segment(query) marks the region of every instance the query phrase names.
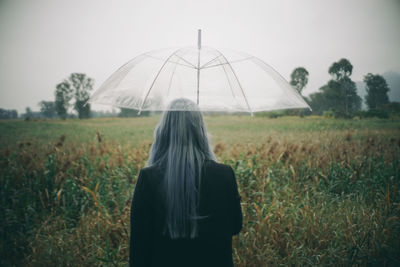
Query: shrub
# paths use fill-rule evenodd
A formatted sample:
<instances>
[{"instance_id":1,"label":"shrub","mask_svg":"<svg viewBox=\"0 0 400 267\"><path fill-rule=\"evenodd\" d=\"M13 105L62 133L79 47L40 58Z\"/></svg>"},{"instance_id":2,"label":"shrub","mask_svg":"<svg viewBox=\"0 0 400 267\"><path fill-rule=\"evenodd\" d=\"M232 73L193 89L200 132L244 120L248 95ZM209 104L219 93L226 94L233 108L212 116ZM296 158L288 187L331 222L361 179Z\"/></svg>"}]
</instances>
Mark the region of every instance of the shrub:
<instances>
[{"instance_id":1,"label":"shrub","mask_svg":"<svg viewBox=\"0 0 400 267\"><path fill-rule=\"evenodd\" d=\"M378 118L385 119L389 118L389 112L384 109L379 108L375 109L371 109L367 111L359 111L355 114L358 116L364 118Z\"/></svg>"},{"instance_id":2,"label":"shrub","mask_svg":"<svg viewBox=\"0 0 400 267\"><path fill-rule=\"evenodd\" d=\"M335 118L335 113L331 110L326 110L325 112L324 110L322 116L325 118Z\"/></svg>"}]
</instances>

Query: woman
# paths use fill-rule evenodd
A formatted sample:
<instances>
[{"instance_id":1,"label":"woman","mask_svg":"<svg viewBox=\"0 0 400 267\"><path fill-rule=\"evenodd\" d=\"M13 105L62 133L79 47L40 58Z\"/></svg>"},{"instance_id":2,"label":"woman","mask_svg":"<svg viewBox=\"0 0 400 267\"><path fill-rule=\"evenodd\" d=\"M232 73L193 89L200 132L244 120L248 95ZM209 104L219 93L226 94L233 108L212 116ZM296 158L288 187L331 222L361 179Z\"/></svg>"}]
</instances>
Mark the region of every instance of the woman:
<instances>
[{"instance_id":1,"label":"woman","mask_svg":"<svg viewBox=\"0 0 400 267\"><path fill-rule=\"evenodd\" d=\"M136 184L131 211L130 266L186 266L208 266L233 266L232 257L232 235L238 234L242 227L242 214L239 195L234 173L231 167L227 165L216 163L214 155L208 141L207 134L202 115L194 102L186 99L178 99L171 103L168 110L163 115L155 131L155 138L151 150L147 167L141 170ZM191 111L172 111L183 109Z\"/></svg>"}]
</instances>

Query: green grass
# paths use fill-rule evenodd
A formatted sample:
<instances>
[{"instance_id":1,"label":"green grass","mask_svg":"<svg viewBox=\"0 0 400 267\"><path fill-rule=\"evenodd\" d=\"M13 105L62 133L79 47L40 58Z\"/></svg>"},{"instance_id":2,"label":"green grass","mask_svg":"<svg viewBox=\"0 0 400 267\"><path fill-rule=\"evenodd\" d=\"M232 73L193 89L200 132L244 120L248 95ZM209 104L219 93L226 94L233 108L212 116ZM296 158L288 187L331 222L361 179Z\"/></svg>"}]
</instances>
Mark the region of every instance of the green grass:
<instances>
[{"instance_id":1,"label":"green grass","mask_svg":"<svg viewBox=\"0 0 400 267\"><path fill-rule=\"evenodd\" d=\"M239 142L243 141L253 143L272 135L279 135L318 134L332 133L344 131L377 131L383 134L392 134L400 131L400 121L374 119L364 120L344 120L326 119L319 117L307 117L303 118L291 117L285 117L277 119L269 119L260 117L240 116L209 116L205 118L208 129L212 137L213 142ZM152 142L154 128L159 120L159 115L146 118L121 118L59 121L61 120L33 121L0 121L0 148L14 145L21 140L33 140L39 143L47 143L54 140L63 134L68 135L67 142L87 143L96 139L96 129L109 141L121 141L132 144L143 142Z\"/></svg>"},{"instance_id":2,"label":"green grass","mask_svg":"<svg viewBox=\"0 0 400 267\"><path fill-rule=\"evenodd\" d=\"M207 116L205 120L215 152L220 161L231 165L235 171L242 199L245 227L233 240L235 266L297 265L384 265L395 266L400 264L400 122L396 120L337 120L318 117L284 117L276 119L244 116ZM26 265L31 266L62 265L104 265L125 266L128 258L129 208L138 172L145 164L159 116L143 118L125 118L78 120L18 121L0 121L0 212L1 256L0 265Z\"/></svg>"}]
</instances>

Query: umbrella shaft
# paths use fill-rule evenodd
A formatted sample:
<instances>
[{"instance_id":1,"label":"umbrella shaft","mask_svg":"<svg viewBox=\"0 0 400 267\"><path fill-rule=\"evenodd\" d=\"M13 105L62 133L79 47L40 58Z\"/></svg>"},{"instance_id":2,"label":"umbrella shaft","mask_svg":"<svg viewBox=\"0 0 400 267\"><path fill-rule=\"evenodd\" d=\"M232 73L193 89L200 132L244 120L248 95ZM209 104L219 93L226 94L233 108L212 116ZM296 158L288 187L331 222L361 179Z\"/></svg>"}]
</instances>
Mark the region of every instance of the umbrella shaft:
<instances>
[{"instance_id":1,"label":"umbrella shaft","mask_svg":"<svg viewBox=\"0 0 400 267\"><path fill-rule=\"evenodd\" d=\"M200 76L200 68L198 68L197 71L197 104L199 104L199 90Z\"/></svg>"},{"instance_id":2,"label":"umbrella shaft","mask_svg":"<svg viewBox=\"0 0 400 267\"><path fill-rule=\"evenodd\" d=\"M201 41L201 29L199 29L198 32L198 58L197 75L197 104L199 104L199 93L200 77L200 57Z\"/></svg>"},{"instance_id":3,"label":"umbrella shaft","mask_svg":"<svg viewBox=\"0 0 400 267\"><path fill-rule=\"evenodd\" d=\"M198 32L198 48L200 51L201 47L201 29L199 29Z\"/></svg>"}]
</instances>

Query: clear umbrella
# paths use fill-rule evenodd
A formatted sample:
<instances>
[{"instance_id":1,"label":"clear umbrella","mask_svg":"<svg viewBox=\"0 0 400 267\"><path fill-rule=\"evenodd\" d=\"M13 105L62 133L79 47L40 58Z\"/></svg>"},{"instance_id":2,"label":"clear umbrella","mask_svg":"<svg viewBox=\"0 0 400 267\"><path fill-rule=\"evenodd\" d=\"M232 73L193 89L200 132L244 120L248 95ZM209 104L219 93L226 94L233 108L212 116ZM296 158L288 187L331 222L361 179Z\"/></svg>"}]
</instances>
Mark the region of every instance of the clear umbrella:
<instances>
[{"instance_id":1,"label":"clear umbrella","mask_svg":"<svg viewBox=\"0 0 400 267\"><path fill-rule=\"evenodd\" d=\"M170 102L177 98L187 98L198 104L201 111L246 112L251 113L261 111L298 108L310 108L303 98L288 83L281 75L270 66L258 58L241 52L236 52L224 49L217 49L201 45L201 33L199 29L198 47L184 47L176 49L171 48L152 51L140 55L128 62L111 75L91 97L89 102L139 110L152 110L159 111L166 110Z\"/></svg>"}]
</instances>

